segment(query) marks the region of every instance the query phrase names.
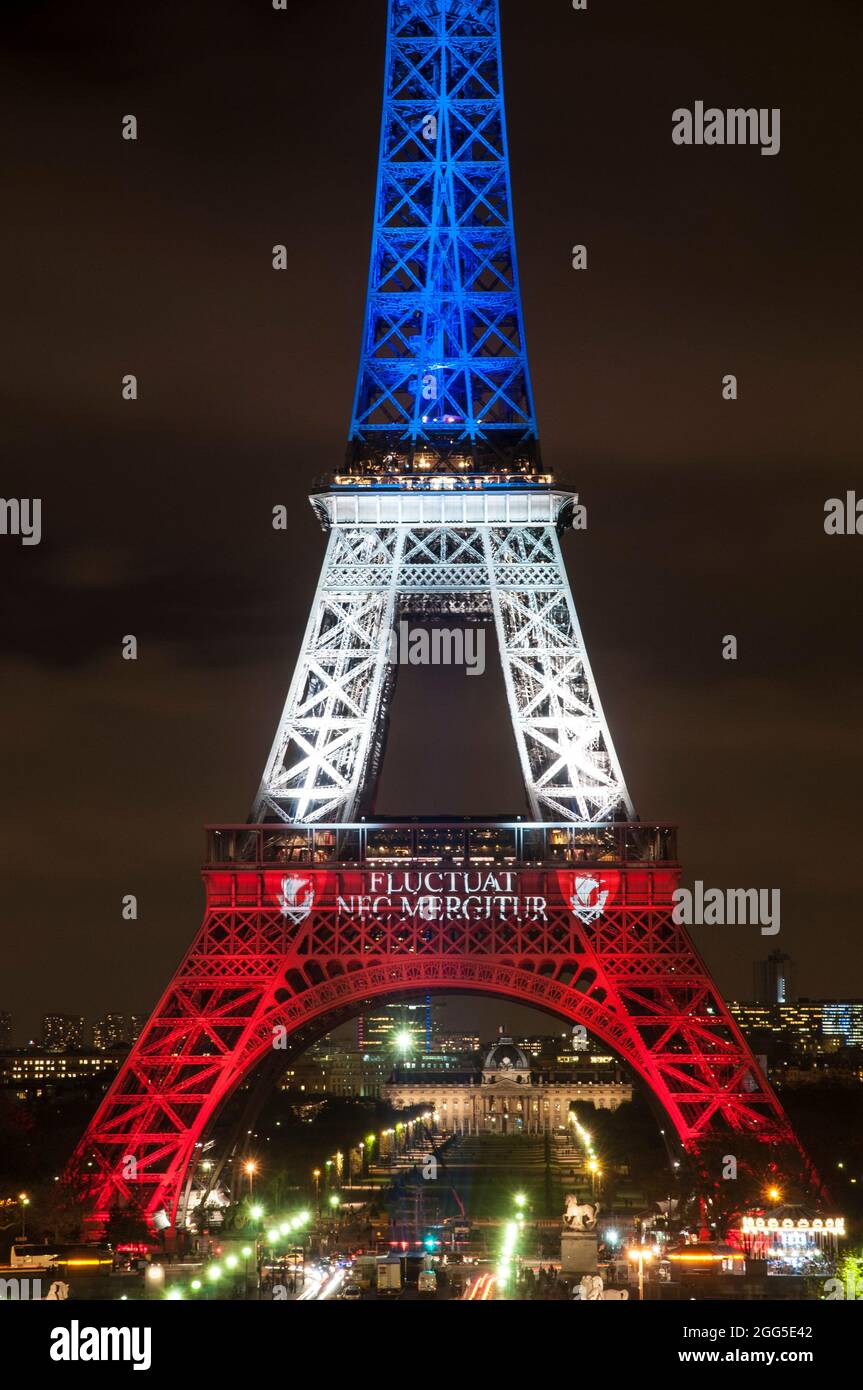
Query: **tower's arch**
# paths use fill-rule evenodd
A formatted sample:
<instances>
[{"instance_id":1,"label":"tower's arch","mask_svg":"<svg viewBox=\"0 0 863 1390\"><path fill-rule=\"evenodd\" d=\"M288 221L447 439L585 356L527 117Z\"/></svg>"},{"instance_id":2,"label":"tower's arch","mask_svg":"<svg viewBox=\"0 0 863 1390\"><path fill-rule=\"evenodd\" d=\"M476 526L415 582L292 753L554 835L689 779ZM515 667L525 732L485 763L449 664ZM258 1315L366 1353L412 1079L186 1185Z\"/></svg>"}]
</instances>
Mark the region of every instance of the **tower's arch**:
<instances>
[{"instance_id":1,"label":"tower's arch","mask_svg":"<svg viewBox=\"0 0 863 1390\"><path fill-rule=\"evenodd\" d=\"M229 1097L272 1054L287 1057L375 1001L429 992L487 995L536 1008L586 1028L629 1067L668 1117L669 1128L689 1151L718 1130L740 1130L770 1142L793 1143L787 1120L683 928L672 920L672 893L678 877L670 830L642 825L592 826L454 823L343 827L252 827L213 833L206 870L207 906L201 930L78 1147L73 1167L86 1184L85 1202L95 1231L118 1203L173 1224L198 1143ZM445 841L449 853L432 858L425 848ZM388 854L373 862L378 845Z\"/></svg>"}]
</instances>

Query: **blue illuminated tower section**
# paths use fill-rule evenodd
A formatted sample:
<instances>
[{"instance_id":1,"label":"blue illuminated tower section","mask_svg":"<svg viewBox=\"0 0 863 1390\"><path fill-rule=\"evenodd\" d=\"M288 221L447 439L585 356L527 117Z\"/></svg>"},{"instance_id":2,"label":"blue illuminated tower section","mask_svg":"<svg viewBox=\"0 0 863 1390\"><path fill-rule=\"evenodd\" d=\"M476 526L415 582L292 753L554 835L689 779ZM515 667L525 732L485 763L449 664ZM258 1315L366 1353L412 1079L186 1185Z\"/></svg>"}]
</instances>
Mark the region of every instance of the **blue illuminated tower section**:
<instances>
[{"instance_id":1,"label":"blue illuminated tower section","mask_svg":"<svg viewBox=\"0 0 863 1390\"><path fill-rule=\"evenodd\" d=\"M389 0L383 117L368 294L348 457L348 470L375 474L418 470L532 473L538 464L537 430L528 366L516 255L503 91L498 0Z\"/></svg>"}]
</instances>

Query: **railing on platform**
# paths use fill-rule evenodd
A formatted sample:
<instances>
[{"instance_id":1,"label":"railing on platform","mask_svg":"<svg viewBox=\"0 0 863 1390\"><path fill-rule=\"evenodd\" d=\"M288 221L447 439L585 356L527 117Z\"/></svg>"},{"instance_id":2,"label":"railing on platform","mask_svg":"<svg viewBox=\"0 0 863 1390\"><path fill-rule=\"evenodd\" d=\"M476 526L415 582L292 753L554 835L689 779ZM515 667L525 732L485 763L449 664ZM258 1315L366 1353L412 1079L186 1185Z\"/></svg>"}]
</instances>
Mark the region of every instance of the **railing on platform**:
<instances>
[{"instance_id":1,"label":"railing on platform","mask_svg":"<svg viewBox=\"0 0 863 1390\"><path fill-rule=\"evenodd\" d=\"M207 828L207 865L313 865L323 867L373 867L383 864L506 864L520 867L607 864L657 864L677 862L676 827L638 822L608 822L598 823L447 820L443 821L366 822L346 824L281 824L212 826Z\"/></svg>"}]
</instances>

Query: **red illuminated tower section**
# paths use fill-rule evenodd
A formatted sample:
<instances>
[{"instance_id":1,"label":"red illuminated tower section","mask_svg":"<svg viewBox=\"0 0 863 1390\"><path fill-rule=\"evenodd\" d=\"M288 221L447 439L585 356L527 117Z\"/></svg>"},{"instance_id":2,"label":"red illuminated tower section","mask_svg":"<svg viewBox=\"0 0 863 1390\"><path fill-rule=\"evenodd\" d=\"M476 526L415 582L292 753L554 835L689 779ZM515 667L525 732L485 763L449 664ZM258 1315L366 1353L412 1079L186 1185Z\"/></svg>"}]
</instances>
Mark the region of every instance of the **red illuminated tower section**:
<instances>
[{"instance_id":1,"label":"red illuminated tower section","mask_svg":"<svg viewBox=\"0 0 863 1390\"><path fill-rule=\"evenodd\" d=\"M684 1148L692 1152L719 1133L754 1136L770 1145L794 1145L788 1122L684 929L672 921L671 896L679 876L671 828L619 822L602 825L454 822L373 824L239 827L210 831L205 881L207 902L203 925L78 1148L74 1169L85 1185L92 1230L100 1231L114 1206L138 1209L158 1225L182 1223L198 1145L225 1101L287 1039L285 1057L377 1001L441 990L491 995L537 1007L585 1027L619 1056L654 1094Z\"/></svg>"},{"instance_id":2,"label":"red illuminated tower section","mask_svg":"<svg viewBox=\"0 0 863 1390\"><path fill-rule=\"evenodd\" d=\"M502 92L497 0L389 0L384 117L369 297L348 459L342 472L310 500L328 538L323 568L295 671L249 824L209 831L204 922L77 1148L70 1172L94 1235L117 1209L139 1213L157 1230L183 1228L201 1145L228 1098L267 1062L285 1061L341 1022L374 1011L375 1003L436 992L484 994L533 1006L584 1028L619 1055L656 1101L683 1150L696 1155L722 1136L755 1138L771 1149L795 1146L789 1123L684 929L672 920L672 895L679 879L674 830L636 820L591 670L560 548L579 501L540 465L517 274ZM525 789L525 819L403 823L374 817L374 794L398 670L388 661L390 631L402 620L493 625Z\"/></svg>"}]
</instances>

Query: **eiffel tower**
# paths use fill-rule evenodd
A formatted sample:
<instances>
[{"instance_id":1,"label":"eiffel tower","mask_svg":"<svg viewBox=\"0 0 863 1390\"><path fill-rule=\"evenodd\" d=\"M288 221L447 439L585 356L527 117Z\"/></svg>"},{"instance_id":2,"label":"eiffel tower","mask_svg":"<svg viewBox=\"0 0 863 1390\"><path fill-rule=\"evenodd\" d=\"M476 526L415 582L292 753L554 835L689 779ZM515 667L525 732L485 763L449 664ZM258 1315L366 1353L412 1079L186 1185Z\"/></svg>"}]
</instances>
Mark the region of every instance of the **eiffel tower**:
<instances>
[{"instance_id":1,"label":"eiffel tower","mask_svg":"<svg viewBox=\"0 0 863 1390\"><path fill-rule=\"evenodd\" d=\"M117 1207L138 1213L157 1229L182 1228L207 1130L234 1092L377 1000L434 991L474 993L516 1000L582 1026L622 1058L653 1098L682 1149L693 1153L722 1133L789 1148L795 1144L787 1119L671 905L679 875L674 828L638 821L617 760L578 622L560 548L579 501L542 467L527 357L514 236L501 65L498 0L389 0L385 89L367 309L348 449L342 468L310 501L328 537L320 582L283 712L249 823L208 831L204 922L77 1148L71 1165L94 1236ZM390 633L401 620L494 625L530 819L408 822L375 818L374 800L397 669L390 659Z\"/></svg>"}]
</instances>

